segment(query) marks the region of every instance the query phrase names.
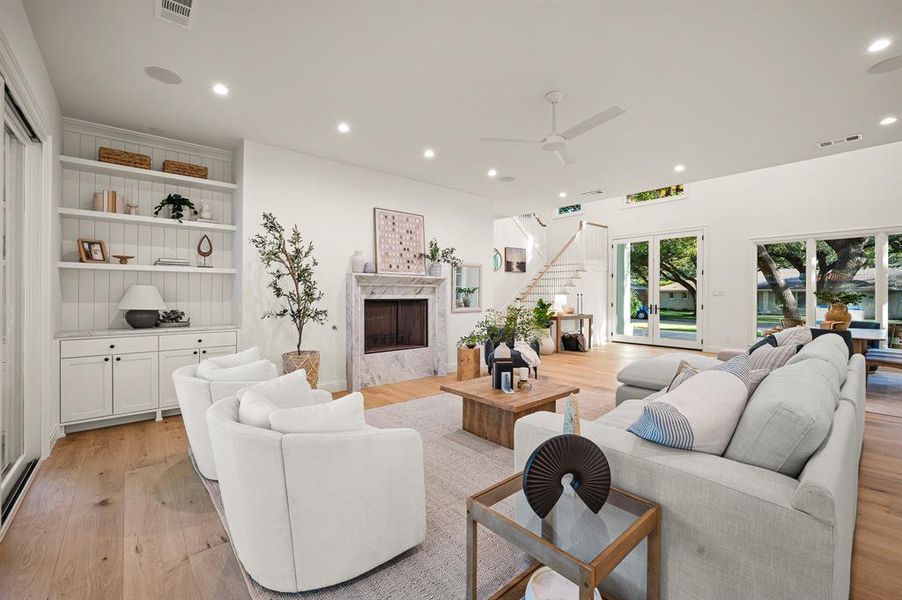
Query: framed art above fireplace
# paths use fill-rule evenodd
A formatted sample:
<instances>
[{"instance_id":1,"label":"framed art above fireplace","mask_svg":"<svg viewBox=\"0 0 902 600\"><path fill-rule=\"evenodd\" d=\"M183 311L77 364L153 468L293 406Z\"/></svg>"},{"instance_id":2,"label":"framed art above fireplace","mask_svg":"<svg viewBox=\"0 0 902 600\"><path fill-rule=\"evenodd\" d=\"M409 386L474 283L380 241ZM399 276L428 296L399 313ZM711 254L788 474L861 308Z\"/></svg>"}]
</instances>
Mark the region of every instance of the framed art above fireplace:
<instances>
[{"instance_id":1,"label":"framed art above fireplace","mask_svg":"<svg viewBox=\"0 0 902 600\"><path fill-rule=\"evenodd\" d=\"M425 228L423 215L409 213L379 208L374 208L376 273L422 275L426 273L424 254L425 250Z\"/></svg>"}]
</instances>

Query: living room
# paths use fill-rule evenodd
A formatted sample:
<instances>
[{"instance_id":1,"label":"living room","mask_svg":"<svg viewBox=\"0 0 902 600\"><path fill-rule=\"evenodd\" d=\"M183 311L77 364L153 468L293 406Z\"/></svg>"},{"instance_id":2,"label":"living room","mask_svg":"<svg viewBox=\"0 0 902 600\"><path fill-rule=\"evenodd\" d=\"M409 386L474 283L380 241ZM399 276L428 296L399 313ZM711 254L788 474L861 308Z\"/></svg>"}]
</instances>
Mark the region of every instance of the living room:
<instances>
[{"instance_id":1,"label":"living room","mask_svg":"<svg viewBox=\"0 0 902 600\"><path fill-rule=\"evenodd\" d=\"M0 392L0 598L505 598L891 598L902 588L902 170L902 4L887 2L341 2L4 0L0 7L0 83L3 88L3 371Z\"/></svg>"}]
</instances>

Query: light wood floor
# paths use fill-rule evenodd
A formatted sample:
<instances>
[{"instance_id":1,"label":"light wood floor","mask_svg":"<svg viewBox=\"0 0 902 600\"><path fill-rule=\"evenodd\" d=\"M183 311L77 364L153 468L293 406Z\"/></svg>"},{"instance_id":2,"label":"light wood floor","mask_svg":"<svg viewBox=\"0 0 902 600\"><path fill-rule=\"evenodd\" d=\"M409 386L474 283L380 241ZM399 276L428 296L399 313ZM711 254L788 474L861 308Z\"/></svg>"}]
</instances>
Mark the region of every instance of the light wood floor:
<instances>
[{"instance_id":1,"label":"light wood floor","mask_svg":"<svg viewBox=\"0 0 902 600\"><path fill-rule=\"evenodd\" d=\"M73 434L59 441L50 457L41 465L39 473L0 548L0 600L84 599L89 600L146 598L228 600L248 597L227 537L203 487L186 459L187 441L179 416L158 423L150 421ZM902 589L902 410L902 373L881 375L869 389L869 408L887 413L868 412L860 477L858 516L853 559L853 597L864 599L898 598ZM611 343L586 354L569 353L544 358L540 373L613 396L619 369L636 359L660 353L660 349ZM434 394L448 378L434 377L365 390L366 405L376 407Z\"/></svg>"}]
</instances>

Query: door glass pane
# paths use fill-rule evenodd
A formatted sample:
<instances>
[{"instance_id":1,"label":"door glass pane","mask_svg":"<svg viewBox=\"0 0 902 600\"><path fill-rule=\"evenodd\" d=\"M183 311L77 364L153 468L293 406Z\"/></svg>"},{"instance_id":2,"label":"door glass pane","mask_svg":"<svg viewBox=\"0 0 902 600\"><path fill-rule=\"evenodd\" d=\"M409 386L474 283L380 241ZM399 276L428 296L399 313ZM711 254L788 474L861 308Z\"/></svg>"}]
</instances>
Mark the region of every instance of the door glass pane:
<instances>
[{"instance_id":1,"label":"door glass pane","mask_svg":"<svg viewBox=\"0 0 902 600\"><path fill-rule=\"evenodd\" d=\"M875 237L856 237L830 240L817 240L816 245L816 293L852 293L854 299L847 304L853 320L875 320ZM818 297L816 321L823 321L829 306L828 302Z\"/></svg>"},{"instance_id":2,"label":"door glass pane","mask_svg":"<svg viewBox=\"0 0 902 600\"><path fill-rule=\"evenodd\" d=\"M697 340L697 274L698 240L696 236L683 237L660 239L659 246L658 314L659 318L658 330L660 339Z\"/></svg>"},{"instance_id":3,"label":"door glass pane","mask_svg":"<svg viewBox=\"0 0 902 600\"><path fill-rule=\"evenodd\" d=\"M888 305L888 315L890 334L889 345L895 348L902 348L902 234L890 234L888 238L889 253L888 270L888 291L887 295Z\"/></svg>"},{"instance_id":4,"label":"door glass pane","mask_svg":"<svg viewBox=\"0 0 902 600\"><path fill-rule=\"evenodd\" d=\"M648 337L648 251L649 245L647 241L615 244L615 334L644 337Z\"/></svg>"},{"instance_id":5,"label":"door glass pane","mask_svg":"<svg viewBox=\"0 0 902 600\"><path fill-rule=\"evenodd\" d=\"M805 276L806 254L806 243L802 240L782 243L762 244L757 245L757 323L756 330L759 337L767 334L769 330L782 325L793 326L805 323L806 301L806 280Z\"/></svg>"}]
</instances>

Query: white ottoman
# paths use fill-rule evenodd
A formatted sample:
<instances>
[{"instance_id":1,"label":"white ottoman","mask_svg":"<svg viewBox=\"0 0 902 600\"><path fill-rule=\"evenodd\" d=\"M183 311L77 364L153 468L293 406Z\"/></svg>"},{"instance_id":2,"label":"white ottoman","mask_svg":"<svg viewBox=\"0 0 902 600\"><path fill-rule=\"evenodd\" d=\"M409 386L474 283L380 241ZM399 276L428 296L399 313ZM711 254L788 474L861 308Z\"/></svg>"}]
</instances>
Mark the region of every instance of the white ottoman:
<instances>
[{"instance_id":1,"label":"white ottoman","mask_svg":"<svg viewBox=\"0 0 902 600\"><path fill-rule=\"evenodd\" d=\"M532 575L526 589L524 600L579 600L579 589L577 585L571 582L548 567L542 566ZM601 600L601 595L596 589L594 596L596 600Z\"/></svg>"}]
</instances>

